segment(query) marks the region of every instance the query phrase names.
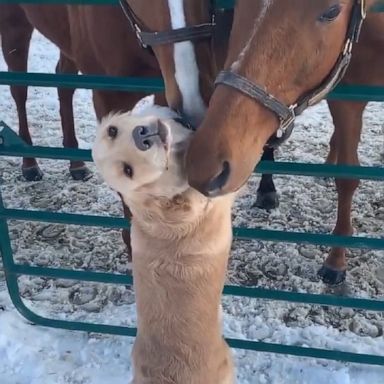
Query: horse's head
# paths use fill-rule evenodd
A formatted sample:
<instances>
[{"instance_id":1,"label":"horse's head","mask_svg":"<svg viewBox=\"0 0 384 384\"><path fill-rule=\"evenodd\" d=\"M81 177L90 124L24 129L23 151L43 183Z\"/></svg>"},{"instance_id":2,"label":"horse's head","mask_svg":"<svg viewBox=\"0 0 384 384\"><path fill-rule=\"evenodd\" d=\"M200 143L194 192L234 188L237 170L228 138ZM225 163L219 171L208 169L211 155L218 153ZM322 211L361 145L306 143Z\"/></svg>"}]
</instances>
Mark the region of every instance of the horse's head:
<instances>
[{"instance_id":1,"label":"horse's head","mask_svg":"<svg viewBox=\"0 0 384 384\"><path fill-rule=\"evenodd\" d=\"M137 33L139 41L144 45L152 49L158 59L165 83L167 103L170 107L182 113L194 125L198 125L202 120L210 97L213 91L213 85L216 68L214 58L212 54L212 37L214 29L213 22L213 0L159 0L153 1L131 0L122 0L122 4L128 19L132 20L134 28L138 28Z\"/></svg>"},{"instance_id":2,"label":"horse's head","mask_svg":"<svg viewBox=\"0 0 384 384\"><path fill-rule=\"evenodd\" d=\"M209 109L191 144L187 158L187 169L190 184L204 194L213 195L223 194L237 190L245 183L260 158L264 146L269 138L294 117L293 110L298 113L324 96L330 87L323 87L327 84L332 86L342 77L342 70L350 57L349 52L352 44L347 44L352 28L360 26L362 6L369 6L375 1L345 0L238 0L236 8L227 61L225 65L226 71L218 80L217 87L212 97ZM250 89L250 82L258 87ZM300 108L294 109L298 102Z\"/></svg>"}]
</instances>

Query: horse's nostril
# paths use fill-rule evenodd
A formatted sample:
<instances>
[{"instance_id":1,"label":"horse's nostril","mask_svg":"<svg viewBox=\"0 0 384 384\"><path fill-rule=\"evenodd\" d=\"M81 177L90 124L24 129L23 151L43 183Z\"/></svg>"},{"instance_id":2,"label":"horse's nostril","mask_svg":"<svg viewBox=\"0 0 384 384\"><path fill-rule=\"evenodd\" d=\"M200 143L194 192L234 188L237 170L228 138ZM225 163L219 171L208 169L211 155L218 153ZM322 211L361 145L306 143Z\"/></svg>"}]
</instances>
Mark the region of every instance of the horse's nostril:
<instances>
[{"instance_id":1,"label":"horse's nostril","mask_svg":"<svg viewBox=\"0 0 384 384\"><path fill-rule=\"evenodd\" d=\"M223 164L222 171L209 182L207 188L207 193L212 196L219 194L220 190L225 186L228 181L230 174L230 165L228 161L224 161Z\"/></svg>"}]
</instances>

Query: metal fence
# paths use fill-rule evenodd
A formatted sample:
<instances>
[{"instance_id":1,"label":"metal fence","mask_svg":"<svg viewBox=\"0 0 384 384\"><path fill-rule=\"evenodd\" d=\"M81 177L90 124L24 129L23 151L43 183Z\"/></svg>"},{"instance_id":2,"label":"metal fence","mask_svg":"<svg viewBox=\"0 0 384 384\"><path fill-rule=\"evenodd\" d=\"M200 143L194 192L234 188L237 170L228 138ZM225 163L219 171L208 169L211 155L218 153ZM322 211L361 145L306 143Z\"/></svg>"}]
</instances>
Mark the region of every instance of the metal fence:
<instances>
[{"instance_id":1,"label":"metal fence","mask_svg":"<svg viewBox=\"0 0 384 384\"><path fill-rule=\"evenodd\" d=\"M126 275L55 268L39 267L16 263L13 256L8 226L8 220L42 222L113 228L126 228L130 224L123 218L118 218L5 208L0 189L0 246L7 285L12 302L20 313L31 322L39 325L51 327L128 336L135 336L136 328L45 318L35 313L26 307L21 298L17 278L22 275L128 285L132 285L132 278ZM0 85L25 85L45 87L61 87L131 91L156 92L164 89L163 79L133 78L115 78L103 76L69 75L0 72ZM301 293L236 286L226 286L223 293L227 295L318 305L342 307L374 311L384 311L384 302L377 300ZM377 238L338 236L325 234L292 232L243 228L233 228L235 238L247 240L259 240L281 242L306 243L330 246L343 246L351 248L384 249L384 239ZM277 162L263 162L257 167L256 172L279 174L324 177L353 178L376 180L384 180L384 168ZM361 354L338 351L235 339L228 339L229 344L234 348L327 359L377 365L384 365L384 356ZM26 145L5 122L0 121L0 156L51 158L55 159L92 161L90 151L86 150L63 148L52 148ZM328 97L334 99L384 101L384 87L360 86L340 86ZM117 4L117 0L23 0L23 3L58 4ZM217 0L217 7L222 8L229 8L233 6L234 0ZM384 4L375 7L374 12L384 12ZM13 0L0 0L0 3L20 3Z\"/></svg>"}]
</instances>

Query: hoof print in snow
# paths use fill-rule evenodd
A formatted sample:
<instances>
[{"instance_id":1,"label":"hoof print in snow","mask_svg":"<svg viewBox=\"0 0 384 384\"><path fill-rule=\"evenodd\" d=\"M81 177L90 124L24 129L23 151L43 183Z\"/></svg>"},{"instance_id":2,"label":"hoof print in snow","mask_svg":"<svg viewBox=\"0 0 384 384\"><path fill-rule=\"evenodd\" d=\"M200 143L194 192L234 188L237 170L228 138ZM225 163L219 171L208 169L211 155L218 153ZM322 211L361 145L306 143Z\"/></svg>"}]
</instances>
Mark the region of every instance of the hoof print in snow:
<instances>
[{"instance_id":1,"label":"hoof print in snow","mask_svg":"<svg viewBox=\"0 0 384 384\"><path fill-rule=\"evenodd\" d=\"M52 240L59 238L62 233L65 232L65 227L60 225L48 225L36 231L36 235L37 235L45 239Z\"/></svg>"},{"instance_id":2,"label":"hoof print in snow","mask_svg":"<svg viewBox=\"0 0 384 384\"><path fill-rule=\"evenodd\" d=\"M283 262L277 263L276 264L272 261L268 261L262 265L261 264L260 269L264 276L271 280L278 281L279 281L283 280L286 275L287 277L289 267L285 264Z\"/></svg>"}]
</instances>

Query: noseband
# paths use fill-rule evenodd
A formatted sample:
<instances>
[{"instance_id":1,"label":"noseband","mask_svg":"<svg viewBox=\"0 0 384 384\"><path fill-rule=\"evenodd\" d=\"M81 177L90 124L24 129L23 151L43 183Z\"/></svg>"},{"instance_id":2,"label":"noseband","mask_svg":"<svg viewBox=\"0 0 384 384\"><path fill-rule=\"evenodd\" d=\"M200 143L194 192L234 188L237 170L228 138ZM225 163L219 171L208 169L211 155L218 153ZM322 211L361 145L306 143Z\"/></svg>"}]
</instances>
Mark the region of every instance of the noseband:
<instances>
[{"instance_id":1,"label":"noseband","mask_svg":"<svg viewBox=\"0 0 384 384\"><path fill-rule=\"evenodd\" d=\"M136 35L138 41L141 47L150 50L152 53L152 47L160 45L171 44L187 41L193 41L203 39L209 39L213 36L215 25L215 11L214 0L210 0L210 8L211 22L165 31L155 32L143 31L144 27L143 23L135 13L132 8L128 3L127 0L118 0L123 11Z\"/></svg>"},{"instance_id":2,"label":"noseband","mask_svg":"<svg viewBox=\"0 0 384 384\"><path fill-rule=\"evenodd\" d=\"M355 0L350 19L345 42L344 47L336 63L324 81L316 88L307 94L303 96L295 103L288 106L272 95L266 92L263 87L254 83L241 75L230 70L225 70L220 72L215 82L215 85L223 84L233 88L244 94L262 105L277 115L280 121L278 132L280 134L271 138L267 145L271 147L276 148L289 138L294 127L294 122L297 116L301 114L306 108L315 104L324 98L342 79L351 61L353 44L358 41L362 25L366 15L366 4L365 0Z\"/></svg>"}]
</instances>

